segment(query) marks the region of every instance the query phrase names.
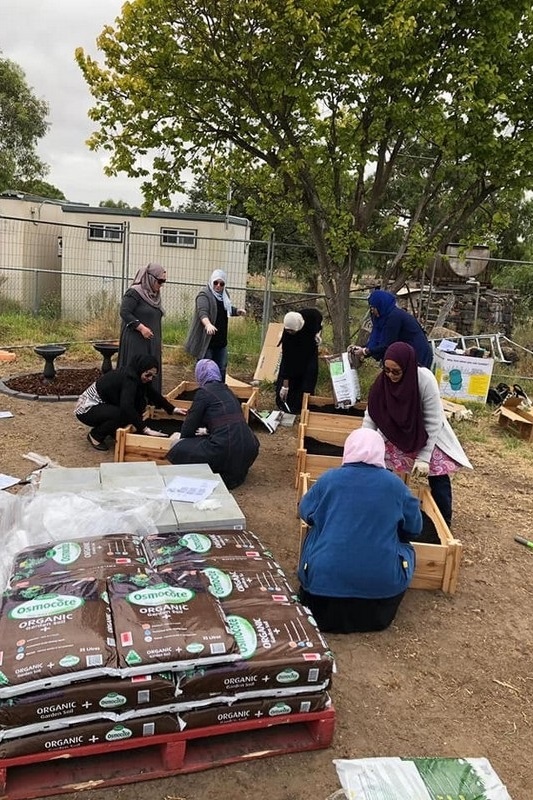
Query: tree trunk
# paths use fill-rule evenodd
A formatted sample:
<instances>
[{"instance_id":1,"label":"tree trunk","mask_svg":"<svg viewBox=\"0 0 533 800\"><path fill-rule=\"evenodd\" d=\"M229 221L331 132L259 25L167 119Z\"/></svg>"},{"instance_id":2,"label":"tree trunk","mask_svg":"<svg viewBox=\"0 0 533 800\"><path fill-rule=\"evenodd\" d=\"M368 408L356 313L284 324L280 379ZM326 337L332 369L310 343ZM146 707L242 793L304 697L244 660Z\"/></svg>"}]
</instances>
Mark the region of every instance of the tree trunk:
<instances>
[{"instance_id":1,"label":"tree trunk","mask_svg":"<svg viewBox=\"0 0 533 800\"><path fill-rule=\"evenodd\" d=\"M321 274L325 292L327 307L330 315L333 331L333 347L336 354L345 351L350 341L350 289L352 276L337 268L334 276Z\"/></svg>"}]
</instances>

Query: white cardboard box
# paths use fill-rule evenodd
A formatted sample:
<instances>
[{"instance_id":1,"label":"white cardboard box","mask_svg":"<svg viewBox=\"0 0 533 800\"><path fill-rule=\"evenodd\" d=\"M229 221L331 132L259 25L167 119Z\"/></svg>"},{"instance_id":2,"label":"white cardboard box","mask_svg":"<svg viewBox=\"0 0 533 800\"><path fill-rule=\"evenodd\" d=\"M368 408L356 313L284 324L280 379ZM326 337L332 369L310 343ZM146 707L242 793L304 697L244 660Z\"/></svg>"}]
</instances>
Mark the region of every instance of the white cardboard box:
<instances>
[{"instance_id":1,"label":"white cardboard box","mask_svg":"<svg viewBox=\"0 0 533 800\"><path fill-rule=\"evenodd\" d=\"M439 387L441 397L452 401L461 400L467 400L482 403L486 402L491 380L494 362L493 358L478 358L435 350L435 374Z\"/></svg>"}]
</instances>

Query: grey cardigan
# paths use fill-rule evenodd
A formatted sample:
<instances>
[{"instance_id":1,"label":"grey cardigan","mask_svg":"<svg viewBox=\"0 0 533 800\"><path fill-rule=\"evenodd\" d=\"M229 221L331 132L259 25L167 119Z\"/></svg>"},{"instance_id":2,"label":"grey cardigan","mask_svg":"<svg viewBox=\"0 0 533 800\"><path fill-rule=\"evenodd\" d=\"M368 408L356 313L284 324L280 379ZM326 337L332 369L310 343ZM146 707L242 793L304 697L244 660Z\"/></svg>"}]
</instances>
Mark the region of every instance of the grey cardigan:
<instances>
[{"instance_id":1,"label":"grey cardigan","mask_svg":"<svg viewBox=\"0 0 533 800\"><path fill-rule=\"evenodd\" d=\"M205 355L212 337L207 333L202 321L206 317L214 324L217 314L217 302L212 292L207 287L200 290L195 301L195 312L187 337L184 347L187 352L197 359L202 359ZM231 316L237 316L237 307L231 306Z\"/></svg>"}]
</instances>

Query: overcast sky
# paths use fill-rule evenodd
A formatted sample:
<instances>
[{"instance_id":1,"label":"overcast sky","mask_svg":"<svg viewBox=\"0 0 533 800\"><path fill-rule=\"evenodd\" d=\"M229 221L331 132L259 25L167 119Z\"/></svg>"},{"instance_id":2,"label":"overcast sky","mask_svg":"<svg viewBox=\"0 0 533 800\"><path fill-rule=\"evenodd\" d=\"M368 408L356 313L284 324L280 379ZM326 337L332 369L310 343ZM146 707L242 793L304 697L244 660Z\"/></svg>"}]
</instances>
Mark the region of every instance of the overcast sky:
<instances>
[{"instance_id":1,"label":"overcast sky","mask_svg":"<svg viewBox=\"0 0 533 800\"><path fill-rule=\"evenodd\" d=\"M39 145L38 154L51 168L46 180L61 190L69 200L96 204L105 199L123 200L138 207L141 203L140 181L121 175L116 178L107 178L103 172L104 152L92 153L84 143L96 126L86 117L93 100L74 58L75 47L82 46L86 52L101 61L95 40L106 24L112 24L120 12L123 0L0 0L0 49L2 56L15 62L24 70L28 84L37 96L48 103L50 129Z\"/></svg>"}]
</instances>

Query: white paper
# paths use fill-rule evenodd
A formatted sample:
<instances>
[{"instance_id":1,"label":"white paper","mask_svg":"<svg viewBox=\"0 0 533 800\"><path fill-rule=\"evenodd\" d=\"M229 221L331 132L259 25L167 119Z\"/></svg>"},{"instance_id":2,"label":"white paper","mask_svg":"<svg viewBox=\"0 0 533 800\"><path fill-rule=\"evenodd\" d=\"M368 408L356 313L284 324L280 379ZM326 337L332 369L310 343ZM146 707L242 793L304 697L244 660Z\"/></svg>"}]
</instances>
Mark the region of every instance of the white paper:
<instances>
[{"instance_id":1,"label":"white paper","mask_svg":"<svg viewBox=\"0 0 533 800\"><path fill-rule=\"evenodd\" d=\"M219 483L219 481L213 480L190 478L178 476L168 483L166 487L166 493L169 499L173 501L192 503L197 503L202 501L209 497Z\"/></svg>"},{"instance_id":2,"label":"white paper","mask_svg":"<svg viewBox=\"0 0 533 800\"><path fill-rule=\"evenodd\" d=\"M0 473L0 490L8 488L17 484L20 482L20 479L6 474Z\"/></svg>"},{"instance_id":3,"label":"white paper","mask_svg":"<svg viewBox=\"0 0 533 800\"><path fill-rule=\"evenodd\" d=\"M9 411L0 411L0 419L7 418L12 418L14 415Z\"/></svg>"},{"instance_id":4,"label":"white paper","mask_svg":"<svg viewBox=\"0 0 533 800\"><path fill-rule=\"evenodd\" d=\"M438 346L438 349L444 352L454 352L457 347L457 343L443 338Z\"/></svg>"}]
</instances>

